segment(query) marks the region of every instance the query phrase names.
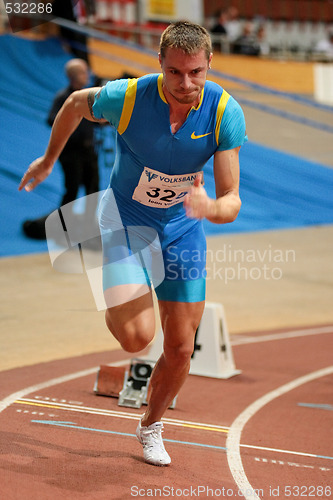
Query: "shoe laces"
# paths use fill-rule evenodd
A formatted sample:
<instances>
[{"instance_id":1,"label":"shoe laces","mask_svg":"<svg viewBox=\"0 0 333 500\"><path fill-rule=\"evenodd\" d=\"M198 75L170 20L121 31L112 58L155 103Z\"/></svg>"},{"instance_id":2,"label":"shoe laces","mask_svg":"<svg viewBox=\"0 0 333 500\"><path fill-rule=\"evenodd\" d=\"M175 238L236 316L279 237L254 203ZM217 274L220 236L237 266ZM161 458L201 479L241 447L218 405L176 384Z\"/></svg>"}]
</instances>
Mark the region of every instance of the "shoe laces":
<instances>
[{"instance_id":1,"label":"shoe laces","mask_svg":"<svg viewBox=\"0 0 333 500\"><path fill-rule=\"evenodd\" d=\"M163 426L164 425L161 424L157 425L152 429L145 429L141 431L141 435L142 441L145 447L150 448L154 447L154 446L158 445L163 448L162 435L163 430Z\"/></svg>"}]
</instances>

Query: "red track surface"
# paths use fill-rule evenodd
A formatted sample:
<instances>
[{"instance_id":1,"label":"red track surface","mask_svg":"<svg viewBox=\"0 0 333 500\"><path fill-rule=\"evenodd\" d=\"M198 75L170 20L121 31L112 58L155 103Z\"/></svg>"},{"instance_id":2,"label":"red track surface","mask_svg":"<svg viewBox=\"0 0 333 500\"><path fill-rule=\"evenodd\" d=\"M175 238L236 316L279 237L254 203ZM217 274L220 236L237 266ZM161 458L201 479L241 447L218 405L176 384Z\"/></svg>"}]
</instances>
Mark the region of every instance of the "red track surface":
<instances>
[{"instance_id":1,"label":"red track surface","mask_svg":"<svg viewBox=\"0 0 333 500\"><path fill-rule=\"evenodd\" d=\"M276 338L264 341L265 333L241 336L245 343L232 346L236 367L243 371L240 375L227 380L190 376L178 397L176 408L167 412L164 438L173 462L170 467L160 468L144 464L141 447L134 436L140 410L118 407L116 399L97 396L92 391L99 365L125 360L123 352L110 352L12 370L0 373L0 397L2 401L0 417L0 500L49 500L159 498L244 498L239 492L240 485L246 485L245 498L331 498L333 489L332 411L333 407L332 385L333 375L332 361L333 343L333 326L330 332L285 338L275 331ZM240 465L237 461L237 449L234 438L240 436ZM72 380L53 380L74 373ZM231 447L226 453L226 442L230 425L228 443ZM174 419L183 421L183 425L175 425ZM91 370L88 374L77 373L84 370Z\"/></svg>"}]
</instances>

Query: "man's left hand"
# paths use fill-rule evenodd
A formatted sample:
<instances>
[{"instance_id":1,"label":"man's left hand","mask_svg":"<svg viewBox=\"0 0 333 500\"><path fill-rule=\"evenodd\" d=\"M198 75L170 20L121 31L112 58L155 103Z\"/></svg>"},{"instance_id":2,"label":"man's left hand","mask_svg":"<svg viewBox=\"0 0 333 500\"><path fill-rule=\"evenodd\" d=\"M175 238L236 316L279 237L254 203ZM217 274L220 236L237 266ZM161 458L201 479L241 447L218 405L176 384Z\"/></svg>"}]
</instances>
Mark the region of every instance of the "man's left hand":
<instances>
[{"instance_id":1,"label":"man's left hand","mask_svg":"<svg viewBox=\"0 0 333 500\"><path fill-rule=\"evenodd\" d=\"M214 200L210 199L201 183L201 177L197 177L195 180L193 185L186 196L184 200L184 206L186 210L186 215L191 218L202 219L206 217L211 214L214 208Z\"/></svg>"}]
</instances>

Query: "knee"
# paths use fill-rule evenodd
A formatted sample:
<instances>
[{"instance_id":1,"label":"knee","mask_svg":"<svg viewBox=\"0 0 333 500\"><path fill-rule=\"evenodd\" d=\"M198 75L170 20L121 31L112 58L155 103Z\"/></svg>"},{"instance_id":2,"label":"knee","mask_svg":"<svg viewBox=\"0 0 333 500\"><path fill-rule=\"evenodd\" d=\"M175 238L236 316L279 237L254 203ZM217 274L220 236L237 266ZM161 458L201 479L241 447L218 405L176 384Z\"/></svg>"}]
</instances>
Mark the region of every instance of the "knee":
<instances>
[{"instance_id":1,"label":"knee","mask_svg":"<svg viewBox=\"0 0 333 500\"><path fill-rule=\"evenodd\" d=\"M138 352L146 348L153 339L155 333L152 328L143 328L133 324L114 324L111 320L110 316L106 313L106 324L108 328L112 334L118 341L123 349L127 352L132 353Z\"/></svg>"},{"instance_id":2,"label":"knee","mask_svg":"<svg viewBox=\"0 0 333 500\"><path fill-rule=\"evenodd\" d=\"M150 336L145 333L137 332L130 334L127 331L124 335L120 335L118 339L124 351L131 353L139 352L146 348L152 340L153 336Z\"/></svg>"},{"instance_id":3,"label":"knee","mask_svg":"<svg viewBox=\"0 0 333 500\"><path fill-rule=\"evenodd\" d=\"M188 341L173 345L169 345L169 344L165 342L164 347L164 354L168 362L172 363L178 366L183 366L189 363L191 359L193 352L194 347L192 342Z\"/></svg>"}]
</instances>

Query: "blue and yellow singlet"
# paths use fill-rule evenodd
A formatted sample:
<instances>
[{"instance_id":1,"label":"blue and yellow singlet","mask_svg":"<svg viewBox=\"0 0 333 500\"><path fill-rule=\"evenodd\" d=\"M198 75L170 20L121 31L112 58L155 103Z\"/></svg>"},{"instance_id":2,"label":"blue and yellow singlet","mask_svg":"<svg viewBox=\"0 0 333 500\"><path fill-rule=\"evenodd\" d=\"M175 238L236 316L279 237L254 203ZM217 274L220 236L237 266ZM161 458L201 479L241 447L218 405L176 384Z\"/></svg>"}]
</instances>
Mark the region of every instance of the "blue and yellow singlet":
<instances>
[{"instance_id":1,"label":"blue and yellow singlet","mask_svg":"<svg viewBox=\"0 0 333 500\"><path fill-rule=\"evenodd\" d=\"M97 119L104 118L117 129L116 156L110 180L112 198L108 192L101 203L100 216L101 227L104 232L113 227L109 208L111 203L116 202L123 227L148 226L157 230L164 258L165 280L155 291L161 300L195 301L203 300L205 292L205 253L206 245L201 221L187 218L182 202L197 175L201 175L205 165L215 152L232 149L242 145L247 140L243 111L235 99L216 83L206 80L198 106L190 109L186 120L176 133L171 132L169 106L162 90L163 74L151 74L137 79L109 81L96 95L92 111ZM191 262L184 266L183 252L189 248L202 253L202 259L198 258L196 263ZM111 278L105 279L104 287L114 285Z\"/></svg>"}]
</instances>

